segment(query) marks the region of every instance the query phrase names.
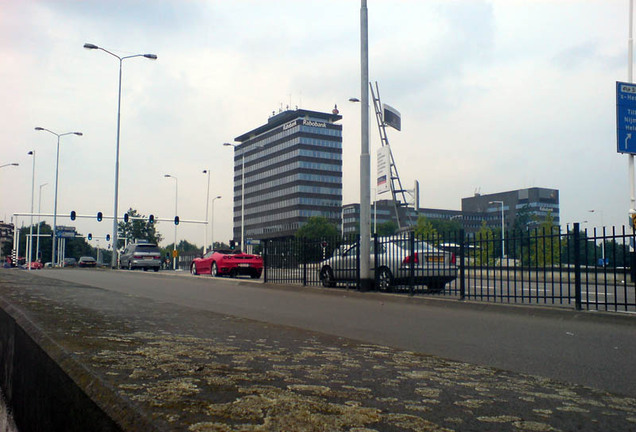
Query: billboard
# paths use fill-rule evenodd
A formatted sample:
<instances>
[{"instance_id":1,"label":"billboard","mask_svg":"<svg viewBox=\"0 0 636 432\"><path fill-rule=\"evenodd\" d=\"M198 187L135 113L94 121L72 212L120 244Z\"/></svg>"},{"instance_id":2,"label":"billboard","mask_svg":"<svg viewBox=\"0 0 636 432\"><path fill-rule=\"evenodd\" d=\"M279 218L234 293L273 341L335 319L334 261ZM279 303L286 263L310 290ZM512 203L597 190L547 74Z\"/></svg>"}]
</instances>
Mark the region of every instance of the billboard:
<instances>
[{"instance_id":1,"label":"billboard","mask_svg":"<svg viewBox=\"0 0 636 432\"><path fill-rule=\"evenodd\" d=\"M390 126L399 131L401 131L401 115L399 111L392 107L386 104L383 104L383 117L385 125Z\"/></svg>"},{"instance_id":2,"label":"billboard","mask_svg":"<svg viewBox=\"0 0 636 432\"><path fill-rule=\"evenodd\" d=\"M391 172L390 167L391 163L390 159L391 157L390 148L388 144L379 148L377 152L377 173L376 192L378 195L387 192L391 191L391 187L390 183L391 179Z\"/></svg>"}]
</instances>

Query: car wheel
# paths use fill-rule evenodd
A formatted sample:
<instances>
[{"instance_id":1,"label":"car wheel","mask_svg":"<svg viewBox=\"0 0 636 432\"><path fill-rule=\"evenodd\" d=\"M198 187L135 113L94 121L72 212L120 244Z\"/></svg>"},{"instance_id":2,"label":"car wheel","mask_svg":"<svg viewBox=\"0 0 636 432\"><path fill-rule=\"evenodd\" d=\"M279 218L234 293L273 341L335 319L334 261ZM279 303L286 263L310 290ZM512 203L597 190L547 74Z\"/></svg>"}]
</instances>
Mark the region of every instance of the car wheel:
<instances>
[{"instance_id":1,"label":"car wheel","mask_svg":"<svg viewBox=\"0 0 636 432\"><path fill-rule=\"evenodd\" d=\"M320 280L322 281L322 285L325 287L334 287L337 285L336 284L333 272L331 268L329 267L323 267L320 272Z\"/></svg>"},{"instance_id":2,"label":"car wheel","mask_svg":"<svg viewBox=\"0 0 636 432\"><path fill-rule=\"evenodd\" d=\"M194 263L192 263L191 267L190 271L191 269L191 274L196 276L197 274L198 276L198 270L197 272L196 264Z\"/></svg>"},{"instance_id":3,"label":"car wheel","mask_svg":"<svg viewBox=\"0 0 636 432\"><path fill-rule=\"evenodd\" d=\"M143 269L144 272L148 270L147 266L146 268L145 266Z\"/></svg>"},{"instance_id":4,"label":"car wheel","mask_svg":"<svg viewBox=\"0 0 636 432\"><path fill-rule=\"evenodd\" d=\"M159 267L155 267L153 268L154 272L158 272L159 271Z\"/></svg>"},{"instance_id":5,"label":"car wheel","mask_svg":"<svg viewBox=\"0 0 636 432\"><path fill-rule=\"evenodd\" d=\"M393 283L393 277L390 270L384 267L377 270L377 274L376 279L377 289L382 292L391 292Z\"/></svg>"},{"instance_id":6,"label":"car wheel","mask_svg":"<svg viewBox=\"0 0 636 432\"><path fill-rule=\"evenodd\" d=\"M261 274L260 272L256 272L254 273L253 273L249 276L253 279L257 279L260 278Z\"/></svg>"},{"instance_id":7,"label":"car wheel","mask_svg":"<svg viewBox=\"0 0 636 432\"><path fill-rule=\"evenodd\" d=\"M216 263L214 262L213 261L211 268L210 275L213 277L217 277L218 275L218 268Z\"/></svg>"},{"instance_id":8,"label":"car wheel","mask_svg":"<svg viewBox=\"0 0 636 432\"><path fill-rule=\"evenodd\" d=\"M133 270L132 263L130 260L128 263L128 270Z\"/></svg>"}]
</instances>

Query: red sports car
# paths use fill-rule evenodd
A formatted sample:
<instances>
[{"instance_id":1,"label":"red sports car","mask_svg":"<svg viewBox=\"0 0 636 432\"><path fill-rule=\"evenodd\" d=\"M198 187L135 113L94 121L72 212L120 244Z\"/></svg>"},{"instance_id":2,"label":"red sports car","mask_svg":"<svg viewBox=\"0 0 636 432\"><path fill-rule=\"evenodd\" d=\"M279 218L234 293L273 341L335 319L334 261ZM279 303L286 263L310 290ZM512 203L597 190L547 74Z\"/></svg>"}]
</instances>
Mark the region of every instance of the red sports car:
<instances>
[{"instance_id":1,"label":"red sports car","mask_svg":"<svg viewBox=\"0 0 636 432\"><path fill-rule=\"evenodd\" d=\"M209 274L214 277L225 275L229 275L231 277L235 277L239 275L248 275L255 279L260 278L263 268L263 259L260 255L248 254L240 251L228 250L215 250L207 252L203 257L194 259L191 265L191 273L194 275L205 274Z\"/></svg>"}]
</instances>

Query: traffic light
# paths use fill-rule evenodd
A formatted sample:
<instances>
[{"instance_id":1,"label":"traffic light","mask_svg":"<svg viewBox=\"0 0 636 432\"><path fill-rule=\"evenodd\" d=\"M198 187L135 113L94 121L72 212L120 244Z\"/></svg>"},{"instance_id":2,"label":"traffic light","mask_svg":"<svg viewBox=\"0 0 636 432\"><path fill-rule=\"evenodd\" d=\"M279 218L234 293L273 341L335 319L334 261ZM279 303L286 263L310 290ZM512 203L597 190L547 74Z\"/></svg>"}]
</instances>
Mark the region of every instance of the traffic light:
<instances>
[{"instance_id":1,"label":"traffic light","mask_svg":"<svg viewBox=\"0 0 636 432\"><path fill-rule=\"evenodd\" d=\"M148 223L153 224L154 224L155 220L154 214L153 216L152 214L149 216Z\"/></svg>"},{"instance_id":2,"label":"traffic light","mask_svg":"<svg viewBox=\"0 0 636 432\"><path fill-rule=\"evenodd\" d=\"M111 234L107 234L106 237L106 241L110 241L111 236L109 235Z\"/></svg>"},{"instance_id":3,"label":"traffic light","mask_svg":"<svg viewBox=\"0 0 636 432\"><path fill-rule=\"evenodd\" d=\"M125 223L128 223L129 219L129 214L127 213L125 213L123 218Z\"/></svg>"},{"instance_id":4,"label":"traffic light","mask_svg":"<svg viewBox=\"0 0 636 432\"><path fill-rule=\"evenodd\" d=\"M97 215L97 221L100 222L102 221L103 217L103 216L102 212L98 212Z\"/></svg>"},{"instance_id":5,"label":"traffic light","mask_svg":"<svg viewBox=\"0 0 636 432\"><path fill-rule=\"evenodd\" d=\"M89 241L92 240L92 233L89 233L88 235L88 239Z\"/></svg>"},{"instance_id":6,"label":"traffic light","mask_svg":"<svg viewBox=\"0 0 636 432\"><path fill-rule=\"evenodd\" d=\"M230 240L229 242L230 246L230 249L233 250L235 249L235 242L234 240Z\"/></svg>"},{"instance_id":7,"label":"traffic light","mask_svg":"<svg viewBox=\"0 0 636 432\"><path fill-rule=\"evenodd\" d=\"M73 222L76 218L76 213L75 211L71 211L70 216L70 218Z\"/></svg>"},{"instance_id":8,"label":"traffic light","mask_svg":"<svg viewBox=\"0 0 636 432\"><path fill-rule=\"evenodd\" d=\"M179 216L175 216L174 220L174 224L177 225L179 225Z\"/></svg>"}]
</instances>

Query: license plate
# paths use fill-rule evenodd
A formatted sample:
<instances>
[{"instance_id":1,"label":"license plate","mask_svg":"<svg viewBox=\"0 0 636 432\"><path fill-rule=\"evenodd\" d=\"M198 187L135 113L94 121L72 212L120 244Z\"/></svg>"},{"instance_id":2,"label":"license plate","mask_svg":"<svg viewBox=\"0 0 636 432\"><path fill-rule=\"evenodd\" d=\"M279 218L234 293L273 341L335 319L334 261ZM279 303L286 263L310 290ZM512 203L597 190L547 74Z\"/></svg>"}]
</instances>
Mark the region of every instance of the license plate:
<instances>
[{"instance_id":1,"label":"license plate","mask_svg":"<svg viewBox=\"0 0 636 432\"><path fill-rule=\"evenodd\" d=\"M238 264L238 267L249 267L250 265L245 263L242 263Z\"/></svg>"},{"instance_id":2,"label":"license plate","mask_svg":"<svg viewBox=\"0 0 636 432\"><path fill-rule=\"evenodd\" d=\"M444 261L444 257L440 256L434 256L432 257L427 257L427 262L442 262Z\"/></svg>"},{"instance_id":3,"label":"license plate","mask_svg":"<svg viewBox=\"0 0 636 432\"><path fill-rule=\"evenodd\" d=\"M150 256L147 256L142 259L147 260L151 260L154 258Z\"/></svg>"}]
</instances>

